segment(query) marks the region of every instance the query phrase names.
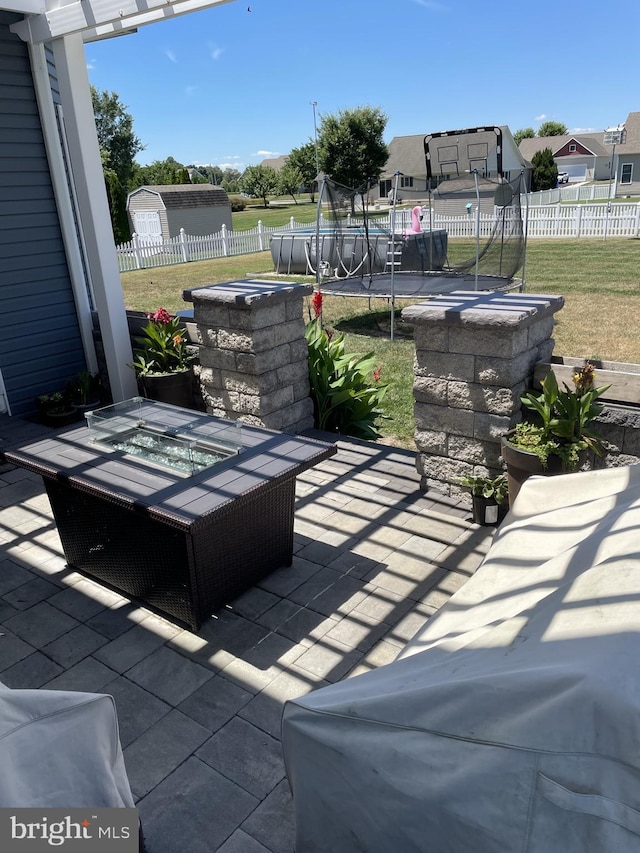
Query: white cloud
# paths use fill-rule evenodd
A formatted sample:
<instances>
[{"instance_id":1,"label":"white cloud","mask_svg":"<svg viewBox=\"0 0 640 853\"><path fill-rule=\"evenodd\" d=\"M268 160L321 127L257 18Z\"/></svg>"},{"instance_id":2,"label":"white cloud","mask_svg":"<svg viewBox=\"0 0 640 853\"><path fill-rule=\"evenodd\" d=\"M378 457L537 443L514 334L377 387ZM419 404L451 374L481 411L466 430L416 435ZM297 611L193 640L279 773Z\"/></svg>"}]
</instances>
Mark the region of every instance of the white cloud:
<instances>
[{"instance_id":1,"label":"white cloud","mask_svg":"<svg viewBox=\"0 0 640 853\"><path fill-rule=\"evenodd\" d=\"M416 4L430 10L435 11L446 11L447 7L440 3L436 2L433 0L413 0Z\"/></svg>"},{"instance_id":2,"label":"white cloud","mask_svg":"<svg viewBox=\"0 0 640 853\"><path fill-rule=\"evenodd\" d=\"M86 68L87 66L87 70L93 70L95 67L95 63L93 60L89 60L87 63Z\"/></svg>"},{"instance_id":3,"label":"white cloud","mask_svg":"<svg viewBox=\"0 0 640 853\"><path fill-rule=\"evenodd\" d=\"M543 121L547 118L546 114L540 114L540 115L535 117L535 121Z\"/></svg>"},{"instance_id":4,"label":"white cloud","mask_svg":"<svg viewBox=\"0 0 640 853\"><path fill-rule=\"evenodd\" d=\"M573 134L590 133L598 132L600 130L597 128L581 127L575 127L577 128L572 128L569 132Z\"/></svg>"},{"instance_id":5,"label":"white cloud","mask_svg":"<svg viewBox=\"0 0 640 853\"><path fill-rule=\"evenodd\" d=\"M210 43L209 48L210 57L215 61L219 60L223 53L224 53L224 49Z\"/></svg>"},{"instance_id":6,"label":"white cloud","mask_svg":"<svg viewBox=\"0 0 640 853\"><path fill-rule=\"evenodd\" d=\"M177 59L173 51L169 49L167 49L166 51L165 49L165 54L169 60L173 63L177 64Z\"/></svg>"},{"instance_id":7,"label":"white cloud","mask_svg":"<svg viewBox=\"0 0 640 853\"><path fill-rule=\"evenodd\" d=\"M264 150L259 150L250 156L260 156L264 158L272 158L279 157L281 153L272 151Z\"/></svg>"},{"instance_id":8,"label":"white cloud","mask_svg":"<svg viewBox=\"0 0 640 853\"><path fill-rule=\"evenodd\" d=\"M243 171L245 164L236 160L235 162L226 162L218 163L217 166L223 170L228 168L235 169L239 171Z\"/></svg>"}]
</instances>

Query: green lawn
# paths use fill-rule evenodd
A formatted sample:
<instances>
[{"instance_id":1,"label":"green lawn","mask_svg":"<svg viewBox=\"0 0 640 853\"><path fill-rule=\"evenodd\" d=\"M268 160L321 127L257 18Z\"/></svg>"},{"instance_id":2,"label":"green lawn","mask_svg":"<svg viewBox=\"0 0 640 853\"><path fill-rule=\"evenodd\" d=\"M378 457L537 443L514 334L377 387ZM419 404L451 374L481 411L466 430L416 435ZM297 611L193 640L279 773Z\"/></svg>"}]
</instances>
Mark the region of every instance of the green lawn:
<instances>
[{"instance_id":1,"label":"green lawn","mask_svg":"<svg viewBox=\"0 0 640 853\"><path fill-rule=\"evenodd\" d=\"M556 315L555 352L561 355L640 363L640 325L635 323L640 311L640 240L628 239L605 240L563 240L529 241L526 269L527 292L557 294L565 296L565 307ZM325 322L346 333L347 350L362 353L375 351L382 373L381 380L390 383L385 408L390 418L381 424L386 440L413 448L413 341L398 319L396 326L396 340L389 341L389 310L387 301L328 296L325 300ZM199 286L272 273L273 265L270 252L124 273L121 277L126 306L133 310L151 311L162 306L173 312L183 308L182 290Z\"/></svg>"}]
</instances>

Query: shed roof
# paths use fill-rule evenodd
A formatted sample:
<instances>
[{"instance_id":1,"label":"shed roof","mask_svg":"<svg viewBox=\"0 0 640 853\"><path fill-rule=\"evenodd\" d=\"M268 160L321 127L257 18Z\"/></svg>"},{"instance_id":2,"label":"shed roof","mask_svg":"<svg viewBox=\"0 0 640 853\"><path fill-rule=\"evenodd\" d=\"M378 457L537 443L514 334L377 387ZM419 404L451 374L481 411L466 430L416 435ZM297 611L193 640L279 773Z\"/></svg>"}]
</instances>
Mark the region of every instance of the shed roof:
<instances>
[{"instance_id":1,"label":"shed roof","mask_svg":"<svg viewBox=\"0 0 640 853\"><path fill-rule=\"evenodd\" d=\"M129 194L129 200L136 194L142 191L154 193L160 196L167 209L190 208L201 207L226 206L230 204L227 193L222 187L208 184L191 185L185 184L177 184L175 185L156 185L140 187Z\"/></svg>"}]
</instances>

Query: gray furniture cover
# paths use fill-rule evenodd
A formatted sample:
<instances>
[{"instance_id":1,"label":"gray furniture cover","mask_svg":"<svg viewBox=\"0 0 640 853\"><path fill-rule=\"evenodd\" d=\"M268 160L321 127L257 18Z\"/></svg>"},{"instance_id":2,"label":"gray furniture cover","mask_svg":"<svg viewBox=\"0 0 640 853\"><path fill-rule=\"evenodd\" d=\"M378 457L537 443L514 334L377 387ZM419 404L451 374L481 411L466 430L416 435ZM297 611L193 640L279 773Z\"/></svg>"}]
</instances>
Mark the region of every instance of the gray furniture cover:
<instances>
[{"instance_id":1,"label":"gray furniture cover","mask_svg":"<svg viewBox=\"0 0 640 853\"><path fill-rule=\"evenodd\" d=\"M640 466L533 479L526 482L478 571L425 626L396 661L380 669L319 690L284 706L283 747L296 815L296 853L363 851L374 853L521 851L528 853L608 853L640 850L640 470Z\"/></svg>"},{"instance_id":2,"label":"gray furniture cover","mask_svg":"<svg viewBox=\"0 0 640 853\"><path fill-rule=\"evenodd\" d=\"M9 689L0 684L0 807L49 807L53 808L96 807L135 807L125 769L119 737L115 705L112 696L65 691Z\"/></svg>"}]
</instances>

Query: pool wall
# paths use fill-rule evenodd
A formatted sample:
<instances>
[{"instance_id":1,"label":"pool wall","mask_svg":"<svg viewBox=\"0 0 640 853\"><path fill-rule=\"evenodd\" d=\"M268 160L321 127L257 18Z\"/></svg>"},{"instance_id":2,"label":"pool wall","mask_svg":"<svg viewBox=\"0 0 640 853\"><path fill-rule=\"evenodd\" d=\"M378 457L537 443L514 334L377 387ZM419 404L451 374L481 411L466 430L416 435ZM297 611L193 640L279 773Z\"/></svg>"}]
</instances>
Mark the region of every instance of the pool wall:
<instances>
[{"instance_id":1,"label":"pool wall","mask_svg":"<svg viewBox=\"0 0 640 853\"><path fill-rule=\"evenodd\" d=\"M321 267L327 273L338 278L390 271L392 246L389 233L372 229L367 234L361 229L349 229L339 232L322 228L317 234L314 228L296 231L276 232L271 237L270 247L276 273L315 275L319 254ZM423 272L442 269L446 261L447 251L447 232L442 229L413 234L397 235L397 252L396 261L400 262L397 270Z\"/></svg>"}]
</instances>

